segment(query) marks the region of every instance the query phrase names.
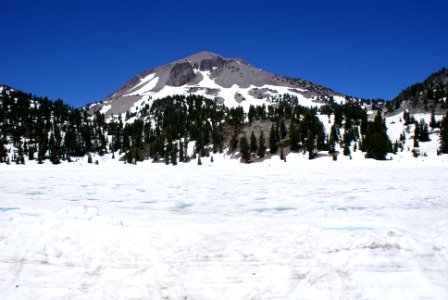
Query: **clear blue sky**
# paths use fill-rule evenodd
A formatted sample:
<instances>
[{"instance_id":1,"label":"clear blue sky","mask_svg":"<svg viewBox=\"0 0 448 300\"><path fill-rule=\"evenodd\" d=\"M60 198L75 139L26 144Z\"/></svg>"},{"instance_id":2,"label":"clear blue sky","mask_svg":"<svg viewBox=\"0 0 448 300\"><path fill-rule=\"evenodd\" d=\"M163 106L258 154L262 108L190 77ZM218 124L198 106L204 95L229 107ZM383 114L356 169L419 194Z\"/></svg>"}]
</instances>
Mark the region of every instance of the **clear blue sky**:
<instances>
[{"instance_id":1,"label":"clear blue sky","mask_svg":"<svg viewBox=\"0 0 448 300\"><path fill-rule=\"evenodd\" d=\"M115 90L137 73L204 50L215 52L225 57L241 57L253 65L273 73L310 80L345 94L362 97L391 99L407 86L448 65L448 0L335 1L312 0L282 1L165 1L27 0L0 0L0 56L2 60L0 71L0 82L28 92L55 99L60 98L76 107L102 99Z\"/></svg>"}]
</instances>

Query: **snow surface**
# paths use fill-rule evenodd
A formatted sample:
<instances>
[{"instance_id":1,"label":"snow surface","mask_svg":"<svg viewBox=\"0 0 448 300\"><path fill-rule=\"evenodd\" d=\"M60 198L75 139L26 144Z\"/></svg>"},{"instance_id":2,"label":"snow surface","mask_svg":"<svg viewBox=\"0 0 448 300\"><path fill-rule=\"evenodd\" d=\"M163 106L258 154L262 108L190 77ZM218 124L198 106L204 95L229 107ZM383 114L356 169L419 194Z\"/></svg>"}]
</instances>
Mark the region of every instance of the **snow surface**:
<instances>
[{"instance_id":1,"label":"snow surface","mask_svg":"<svg viewBox=\"0 0 448 300\"><path fill-rule=\"evenodd\" d=\"M126 165L115 160L101 160L99 165L81 162L56 166L48 164L0 165L0 299L395 299L448 299L448 198L445 185L448 179L447 162L433 162L415 159L400 163L396 161L348 160L333 161L329 158L308 161L289 154L286 164L277 157L257 164L246 165L216 155L212 164L204 157L202 167L193 162L173 167L146 162L136 165Z\"/></svg>"},{"instance_id":2,"label":"snow surface","mask_svg":"<svg viewBox=\"0 0 448 300\"><path fill-rule=\"evenodd\" d=\"M137 89L138 87L138 90L130 94L131 95L138 95L142 94L147 93L153 89L155 88L159 79L158 77L153 77L156 75L153 73L151 74L150 74L141 80L141 83L134 87L133 90Z\"/></svg>"}]
</instances>

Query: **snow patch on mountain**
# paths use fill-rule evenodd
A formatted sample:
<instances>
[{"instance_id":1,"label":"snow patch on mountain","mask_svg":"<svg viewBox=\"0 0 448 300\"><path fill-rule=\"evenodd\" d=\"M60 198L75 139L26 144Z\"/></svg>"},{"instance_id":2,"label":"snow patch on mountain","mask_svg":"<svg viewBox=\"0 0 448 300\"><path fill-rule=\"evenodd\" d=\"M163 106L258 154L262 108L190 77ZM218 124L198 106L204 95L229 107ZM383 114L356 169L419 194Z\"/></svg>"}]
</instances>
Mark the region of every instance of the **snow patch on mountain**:
<instances>
[{"instance_id":1,"label":"snow patch on mountain","mask_svg":"<svg viewBox=\"0 0 448 300\"><path fill-rule=\"evenodd\" d=\"M154 72L143 79L141 84L138 85L134 88L137 89L137 88L139 89L134 92L133 92L128 95L139 95L144 94L154 89L158 82L159 78L157 76L156 78Z\"/></svg>"}]
</instances>

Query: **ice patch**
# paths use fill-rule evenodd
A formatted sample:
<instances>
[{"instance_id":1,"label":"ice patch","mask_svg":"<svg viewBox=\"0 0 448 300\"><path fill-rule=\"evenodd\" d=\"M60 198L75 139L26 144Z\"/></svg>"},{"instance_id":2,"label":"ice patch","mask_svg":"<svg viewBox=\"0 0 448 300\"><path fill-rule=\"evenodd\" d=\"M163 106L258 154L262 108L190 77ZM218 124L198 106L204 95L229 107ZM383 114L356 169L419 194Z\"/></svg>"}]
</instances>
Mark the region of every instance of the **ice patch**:
<instances>
[{"instance_id":1,"label":"ice patch","mask_svg":"<svg viewBox=\"0 0 448 300\"><path fill-rule=\"evenodd\" d=\"M14 210L19 210L19 208L17 207L0 207L0 212L4 212Z\"/></svg>"}]
</instances>

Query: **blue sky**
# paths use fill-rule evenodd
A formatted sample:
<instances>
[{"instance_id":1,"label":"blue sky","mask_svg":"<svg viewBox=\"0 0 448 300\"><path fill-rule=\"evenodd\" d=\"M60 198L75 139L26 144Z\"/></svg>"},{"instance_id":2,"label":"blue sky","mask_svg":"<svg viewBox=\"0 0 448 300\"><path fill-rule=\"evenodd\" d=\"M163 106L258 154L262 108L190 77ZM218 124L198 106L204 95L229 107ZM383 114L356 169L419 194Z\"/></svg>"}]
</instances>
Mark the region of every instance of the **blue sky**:
<instances>
[{"instance_id":1,"label":"blue sky","mask_svg":"<svg viewBox=\"0 0 448 300\"><path fill-rule=\"evenodd\" d=\"M310 80L345 94L362 97L391 99L407 86L448 65L448 25L446 17L448 0L369 1L365 0L329 1L317 0L277 1L146 1L130 0L126 1L16 0L12 1L0 0L0 56L2 60L0 71L0 82L28 92L55 99L59 98L76 107L102 99L116 90L133 76L140 72L204 50L215 52L225 57L241 57L253 65L269 72Z\"/></svg>"}]
</instances>

